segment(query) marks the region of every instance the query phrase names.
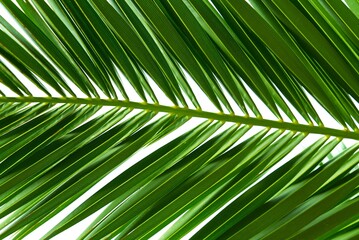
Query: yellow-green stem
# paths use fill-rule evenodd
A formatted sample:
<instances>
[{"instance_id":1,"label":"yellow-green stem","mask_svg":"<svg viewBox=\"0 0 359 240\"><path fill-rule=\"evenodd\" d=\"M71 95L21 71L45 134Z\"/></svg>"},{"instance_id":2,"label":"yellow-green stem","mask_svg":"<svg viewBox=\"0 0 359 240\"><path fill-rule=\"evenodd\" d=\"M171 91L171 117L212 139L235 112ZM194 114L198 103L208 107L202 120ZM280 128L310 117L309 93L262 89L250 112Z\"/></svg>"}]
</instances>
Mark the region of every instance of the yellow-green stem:
<instances>
[{"instance_id":1,"label":"yellow-green stem","mask_svg":"<svg viewBox=\"0 0 359 240\"><path fill-rule=\"evenodd\" d=\"M111 106L124 107L159 112L161 112L191 117L211 119L221 121L245 124L249 125L295 131L295 132L312 133L325 135L329 136L359 140L359 132L329 128L329 127L308 125L290 122L277 121L243 116L231 115L233 114L216 113L186 108L165 106L156 104L144 103L107 99L98 99L70 98L36 97L0 97L0 102L15 102L32 103L36 102L47 103L61 103L82 104L86 104L104 106Z\"/></svg>"}]
</instances>

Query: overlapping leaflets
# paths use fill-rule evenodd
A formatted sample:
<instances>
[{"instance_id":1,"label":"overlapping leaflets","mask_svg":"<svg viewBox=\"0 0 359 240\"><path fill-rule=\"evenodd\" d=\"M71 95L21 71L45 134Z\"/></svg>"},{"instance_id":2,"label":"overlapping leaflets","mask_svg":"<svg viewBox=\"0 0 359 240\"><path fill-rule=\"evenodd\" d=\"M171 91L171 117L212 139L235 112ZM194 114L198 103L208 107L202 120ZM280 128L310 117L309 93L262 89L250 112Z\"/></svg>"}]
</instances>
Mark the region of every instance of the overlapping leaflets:
<instances>
[{"instance_id":1,"label":"overlapping leaflets","mask_svg":"<svg viewBox=\"0 0 359 240\"><path fill-rule=\"evenodd\" d=\"M2 0L0 7L0 238L11 237L18 240L28 237L90 190L94 192L75 209L70 211L51 229L36 238L50 239L68 229L72 231L83 220L98 213L91 224L77 235L79 239L148 239L171 224L159 239L285 239L338 239L358 237L359 131L359 40L359 3L353 0L337 1L271 1L123 0L36 0L20 1ZM328 125L317 105L321 105L341 127L335 129ZM352 139L350 147L342 143ZM262 105L266 106L271 115L263 110ZM139 153L137 160L130 158ZM207 105L214 105L210 112ZM116 175L103 183L112 174Z\"/></svg>"}]
</instances>

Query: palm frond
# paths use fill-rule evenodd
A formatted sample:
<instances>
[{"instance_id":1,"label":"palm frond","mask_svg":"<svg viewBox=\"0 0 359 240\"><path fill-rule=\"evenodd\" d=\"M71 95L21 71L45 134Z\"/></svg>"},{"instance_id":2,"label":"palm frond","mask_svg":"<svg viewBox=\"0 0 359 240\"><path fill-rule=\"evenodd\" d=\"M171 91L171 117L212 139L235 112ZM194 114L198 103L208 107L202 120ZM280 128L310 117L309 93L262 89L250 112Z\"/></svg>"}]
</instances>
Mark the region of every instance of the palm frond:
<instances>
[{"instance_id":1,"label":"palm frond","mask_svg":"<svg viewBox=\"0 0 359 240\"><path fill-rule=\"evenodd\" d=\"M21 239L33 234L51 219L58 219L58 223L41 236L48 240L91 216L94 220L79 234L78 239L149 239L162 231L161 239L304 239L310 238L327 239L358 236L359 134L359 24L358 1L279 1L183 0L179 1L81 0L18 1L4 0L0 4L0 237ZM332 118L339 127L333 129L326 118ZM81 200L74 210L66 209ZM59 213L67 215L59 219Z\"/></svg>"}]
</instances>

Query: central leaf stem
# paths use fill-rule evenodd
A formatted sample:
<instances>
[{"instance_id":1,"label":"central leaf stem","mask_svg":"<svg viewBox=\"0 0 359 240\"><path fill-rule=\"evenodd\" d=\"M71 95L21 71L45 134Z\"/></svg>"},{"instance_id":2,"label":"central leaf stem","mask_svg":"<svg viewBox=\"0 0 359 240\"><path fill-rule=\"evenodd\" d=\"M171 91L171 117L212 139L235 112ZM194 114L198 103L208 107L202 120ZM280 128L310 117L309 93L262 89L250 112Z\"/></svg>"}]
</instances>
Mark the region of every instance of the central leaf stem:
<instances>
[{"instance_id":1,"label":"central leaf stem","mask_svg":"<svg viewBox=\"0 0 359 240\"><path fill-rule=\"evenodd\" d=\"M272 128L295 131L296 132L308 133L308 134L312 133L344 138L359 140L359 132L355 132L347 130L334 129L322 126L318 126L308 125L290 122L286 122L264 119L220 113L216 113L199 110L177 107L165 106L156 104L144 103L107 99L95 99L73 98L63 98L41 97L0 97L0 102L14 102L33 103L37 102L46 103L82 104L92 105L121 107L146 110L149 111L161 112L183 116L203 118L227 122Z\"/></svg>"}]
</instances>

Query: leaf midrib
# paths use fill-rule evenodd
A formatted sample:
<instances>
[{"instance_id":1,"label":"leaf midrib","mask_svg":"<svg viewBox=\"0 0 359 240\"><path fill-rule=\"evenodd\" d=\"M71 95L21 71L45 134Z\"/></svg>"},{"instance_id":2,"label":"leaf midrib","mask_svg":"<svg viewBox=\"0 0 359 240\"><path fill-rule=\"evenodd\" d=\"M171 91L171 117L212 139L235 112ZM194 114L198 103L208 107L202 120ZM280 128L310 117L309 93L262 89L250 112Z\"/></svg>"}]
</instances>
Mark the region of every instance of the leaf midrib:
<instances>
[{"instance_id":1,"label":"leaf midrib","mask_svg":"<svg viewBox=\"0 0 359 240\"><path fill-rule=\"evenodd\" d=\"M182 116L195 117L234 123L241 124L287 130L311 134L318 134L342 138L345 138L359 140L359 132L354 131L335 129L322 126L307 125L291 122L284 122L280 120L271 120L231 114L210 112L199 109L190 109L185 107L167 106L142 102L137 102L117 100L113 99L87 98L39 97L0 97L0 102L37 103L52 103L56 104L60 103L67 104L81 104L103 106L123 107L128 108L137 109L174 114Z\"/></svg>"}]
</instances>

